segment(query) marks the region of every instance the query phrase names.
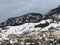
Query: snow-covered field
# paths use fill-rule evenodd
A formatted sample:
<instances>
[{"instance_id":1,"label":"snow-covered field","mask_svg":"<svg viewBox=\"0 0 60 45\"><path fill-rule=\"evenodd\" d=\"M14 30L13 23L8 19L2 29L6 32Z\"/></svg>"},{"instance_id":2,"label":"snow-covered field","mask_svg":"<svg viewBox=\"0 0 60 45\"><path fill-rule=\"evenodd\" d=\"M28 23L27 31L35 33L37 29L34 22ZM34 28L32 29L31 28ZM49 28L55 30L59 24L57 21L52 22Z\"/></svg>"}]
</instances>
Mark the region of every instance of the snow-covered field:
<instances>
[{"instance_id":1,"label":"snow-covered field","mask_svg":"<svg viewBox=\"0 0 60 45\"><path fill-rule=\"evenodd\" d=\"M0 34L2 37L0 39L2 38L6 38L6 37L10 35L8 34L13 34L18 35L18 34L22 35L24 31L25 32L29 31L30 32L29 35L31 34L32 36L33 32L31 31L35 31L36 33L33 34L39 33L37 32L39 31L45 31L50 29L48 28L54 27L54 28L60 27L60 21L59 23L53 22L55 23L49 23L53 21L50 19L46 19L48 20L43 20L38 23L26 23L22 25L16 26L8 26L4 28L8 28L9 29L4 29L4 30L0 28L0 32L1 30ZM44 24L45 23L48 22L49 24L49 25L43 28L39 27L35 28L35 25ZM60 28L57 28L59 29L60 29Z\"/></svg>"}]
</instances>

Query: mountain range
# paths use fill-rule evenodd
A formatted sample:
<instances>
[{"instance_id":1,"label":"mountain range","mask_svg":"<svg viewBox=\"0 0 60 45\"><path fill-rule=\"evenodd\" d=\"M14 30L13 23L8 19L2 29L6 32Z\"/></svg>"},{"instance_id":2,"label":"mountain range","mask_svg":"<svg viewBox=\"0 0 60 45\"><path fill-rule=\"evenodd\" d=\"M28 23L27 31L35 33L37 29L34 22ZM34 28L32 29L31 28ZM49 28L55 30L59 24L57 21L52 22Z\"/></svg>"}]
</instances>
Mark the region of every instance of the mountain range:
<instances>
[{"instance_id":1,"label":"mountain range","mask_svg":"<svg viewBox=\"0 0 60 45\"><path fill-rule=\"evenodd\" d=\"M8 19L7 21L0 23L0 41L4 40L5 39L9 39L8 36L10 36L12 34L16 35L17 37L21 37L21 35L25 35L29 36L38 35L40 34L40 31L44 31L48 30L52 27L58 30L60 30L60 6L58 6L58 7L49 11L44 15L43 15L39 13L30 13L17 17L13 17Z\"/></svg>"},{"instance_id":2,"label":"mountain range","mask_svg":"<svg viewBox=\"0 0 60 45\"><path fill-rule=\"evenodd\" d=\"M19 25L26 23L36 23L41 21L42 20L50 19L57 20L59 21L60 19L60 6L58 6L58 7L49 11L44 15L43 15L40 13L30 13L22 15L23 16L9 18L7 21L0 23L0 27L10 26L14 26Z\"/></svg>"}]
</instances>

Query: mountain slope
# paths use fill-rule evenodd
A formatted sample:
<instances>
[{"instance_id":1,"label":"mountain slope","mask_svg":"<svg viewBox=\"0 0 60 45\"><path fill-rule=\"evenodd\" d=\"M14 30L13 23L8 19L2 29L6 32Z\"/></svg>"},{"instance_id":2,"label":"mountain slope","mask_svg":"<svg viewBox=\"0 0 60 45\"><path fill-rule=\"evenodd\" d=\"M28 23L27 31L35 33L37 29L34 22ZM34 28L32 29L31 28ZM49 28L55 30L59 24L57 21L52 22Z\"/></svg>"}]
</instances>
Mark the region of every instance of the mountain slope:
<instances>
[{"instance_id":1,"label":"mountain slope","mask_svg":"<svg viewBox=\"0 0 60 45\"><path fill-rule=\"evenodd\" d=\"M52 19L58 21L60 21L60 6L58 6L58 7L49 11L45 14L45 18L43 19Z\"/></svg>"},{"instance_id":2,"label":"mountain slope","mask_svg":"<svg viewBox=\"0 0 60 45\"><path fill-rule=\"evenodd\" d=\"M0 27L9 26L13 26L20 25L26 23L36 23L41 21L42 19L42 14L38 13L29 13L27 14L26 14L22 16L9 18L6 22L2 22L0 25Z\"/></svg>"}]
</instances>

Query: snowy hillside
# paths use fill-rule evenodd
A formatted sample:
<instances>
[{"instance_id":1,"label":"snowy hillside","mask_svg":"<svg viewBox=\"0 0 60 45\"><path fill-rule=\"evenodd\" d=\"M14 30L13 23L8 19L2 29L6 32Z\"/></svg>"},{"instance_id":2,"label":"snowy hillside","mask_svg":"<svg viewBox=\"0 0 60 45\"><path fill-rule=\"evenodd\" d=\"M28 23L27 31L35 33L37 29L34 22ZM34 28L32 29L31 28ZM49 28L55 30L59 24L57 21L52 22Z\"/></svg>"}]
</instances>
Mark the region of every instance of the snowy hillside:
<instances>
[{"instance_id":1,"label":"snowy hillside","mask_svg":"<svg viewBox=\"0 0 60 45\"><path fill-rule=\"evenodd\" d=\"M42 31L46 31L50 29L49 28L53 27L60 30L60 22L59 23L55 22L53 24L52 19L46 19L48 20L43 20L38 23L26 23L22 25L16 26L10 26L4 27L7 29L1 29L0 27L0 40L3 39L3 40L7 39L7 36L9 40L9 37L8 36L13 34L17 36L19 35L19 36L24 34L24 36L27 32L28 35L26 36L30 36L37 35ZM47 21L48 23L50 24L42 28L40 27L35 27L36 25L45 24L46 24ZM58 26L59 28L57 28Z\"/></svg>"}]
</instances>

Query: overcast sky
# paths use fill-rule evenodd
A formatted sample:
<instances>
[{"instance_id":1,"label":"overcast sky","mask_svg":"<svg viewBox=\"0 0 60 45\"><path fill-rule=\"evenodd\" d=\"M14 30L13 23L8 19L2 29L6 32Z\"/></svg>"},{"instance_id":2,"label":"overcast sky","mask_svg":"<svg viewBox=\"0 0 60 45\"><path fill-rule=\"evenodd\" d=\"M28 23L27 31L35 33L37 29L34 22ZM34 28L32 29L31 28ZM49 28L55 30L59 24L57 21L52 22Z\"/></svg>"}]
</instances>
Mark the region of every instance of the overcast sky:
<instances>
[{"instance_id":1,"label":"overcast sky","mask_svg":"<svg viewBox=\"0 0 60 45\"><path fill-rule=\"evenodd\" d=\"M24 14L33 12L45 14L46 12L54 8L56 8L59 4L60 6L60 0L0 0L0 22L4 21L11 17L19 16Z\"/></svg>"}]
</instances>

